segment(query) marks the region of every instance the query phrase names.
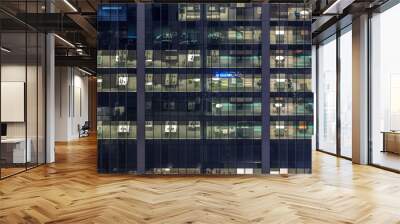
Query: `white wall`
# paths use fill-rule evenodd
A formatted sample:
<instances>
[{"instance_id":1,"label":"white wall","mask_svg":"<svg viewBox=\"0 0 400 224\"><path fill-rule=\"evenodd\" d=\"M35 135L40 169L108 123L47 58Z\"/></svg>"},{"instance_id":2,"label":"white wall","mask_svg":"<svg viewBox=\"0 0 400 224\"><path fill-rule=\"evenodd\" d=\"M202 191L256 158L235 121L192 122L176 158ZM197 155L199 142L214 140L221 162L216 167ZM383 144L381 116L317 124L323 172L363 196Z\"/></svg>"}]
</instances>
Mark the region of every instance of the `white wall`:
<instances>
[{"instance_id":1,"label":"white wall","mask_svg":"<svg viewBox=\"0 0 400 224\"><path fill-rule=\"evenodd\" d=\"M55 108L55 124L56 128L55 139L57 141L67 141L79 138L78 125L83 125L85 121L88 121L88 78L81 72L78 69L70 67L56 67L56 75Z\"/></svg>"},{"instance_id":2,"label":"white wall","mask_svg":"<svg viewBox=\"0 0 400 224\"><path fill-rule=\"evenodd\" d=\"M31 66L27 66L19 64L5 64L1 66L1 82L26 82L25 77L26 79L26 68L28 73L29 74L36 74L36 67ZM7 133L8 137L25 137L25 122L8 122L7 129ZM36 87L35 89L31 88L27 88L28 93L27 94L28 99L27 100L27 106L34 107L36 110ZM36 121L37 117L36 113L31 113L27 113L29 125L28 123L28 129L31 128L31 127L36 130ZM36 85L36 81L32 83L32 80L29 80L29 85ZM1 110L6 110L9 108L1 108ZM28 130L28 137L29 137L30 131ZM33 101L35 104L31 105ZM30 112L32 110L26 109ZM34 121L34 124L30 123Z\"/></svg>"},{"instance_id":3,"label":"white wall","mask_svg":"<svg viewBox=\"0 0 400 224\"><path fill-rule=\"evenodd\" d=\"M2 65L1 68L1 81L12 81L25 82L26 69L25 64L21 65L17 64L10 64L6 65ZM7 126L7 137L25 137L25 123L23 122L18 122L16 123L8 123ZM7 110L7 108L1 108L1 110Z\"/></svg>"},{"instance_id":4,"label":"white wall","mask_svg":"<svg viewBox=\"0 0 400 224\"><path fill-rule=\"evenodd\" d=\"M70 99L69 94L70 76L68 67L56 67L55 72L55 141L67 141L69 137L69 126L68 122L69 118L69 101Z\"/></svg>"},{"instance_id":5,"label":"white wall","mask_svg":"<svg viewBox=\"0 0 400 224\"><path fill-rule=\"evenodd\" d=\"M85 121L88 121L88 80L87 76L82 76L80 72L77 76L76 71L78 70L75 70L74 80L73 85L75 87L70 89L75 91L73 92L74 96L72 96L74 101L74 102L70 104L74 106L71 108L72 114L71 112L72 117L71 122L72 129L71 130L71 134L73 138L77 138L79 137L78 128L77 129L78 124L83 125Z\"/></svg>"}]
</instances>

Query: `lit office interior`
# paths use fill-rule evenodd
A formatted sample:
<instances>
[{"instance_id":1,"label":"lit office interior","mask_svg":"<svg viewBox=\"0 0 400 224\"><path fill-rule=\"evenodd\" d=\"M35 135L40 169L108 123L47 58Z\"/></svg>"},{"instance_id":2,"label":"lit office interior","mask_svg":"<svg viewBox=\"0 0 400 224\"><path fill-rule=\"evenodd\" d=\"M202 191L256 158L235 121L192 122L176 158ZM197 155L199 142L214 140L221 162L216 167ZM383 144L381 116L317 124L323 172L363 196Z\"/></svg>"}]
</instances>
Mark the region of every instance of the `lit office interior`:
<instances>
[{"instance_id":1,"label":"lit office interior","mask_svg":"<svg viewBox=\"0 0 400 224\"><path fill-rule=\"evenodd\" d=\"M16 22L0 24L0 35L1 55L0 59L1 73L0 79L1 83L1 134L0 157L0 177L3 178L26 170L37 166L45 162L45 56L45 38L44 34L25 24ZM21 2L19 6L27 9L31 12L37 12L42 10L39 6L39 1L28 5ZM1 12L2 21L6 21L7 15Z\"/></svg>"}]
</instances>

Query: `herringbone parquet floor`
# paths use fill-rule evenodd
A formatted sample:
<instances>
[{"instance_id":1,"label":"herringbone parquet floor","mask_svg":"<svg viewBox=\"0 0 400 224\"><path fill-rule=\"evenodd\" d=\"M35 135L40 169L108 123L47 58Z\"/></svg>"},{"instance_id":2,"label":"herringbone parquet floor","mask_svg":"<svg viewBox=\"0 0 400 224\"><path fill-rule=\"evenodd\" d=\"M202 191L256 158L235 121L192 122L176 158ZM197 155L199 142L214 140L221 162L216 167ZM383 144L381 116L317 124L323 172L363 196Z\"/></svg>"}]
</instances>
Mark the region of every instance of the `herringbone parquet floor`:
<instances>
[{"instance_id":1,"label":"herringbone parquet floor","mask_svg":"<svg viewBox=\"0 0 400 224\"><path fill-rule=\"evenodd\" d=\"M320 153L314 153L313 175L295 175L287 177L277 176L251 177L140 177L125 175L101 175L96 173L96 145L94 137L79 141L57 145L57 163L40 167L22 174L0 181L0 223L12 224L17 223L151 223L273 223L370 223L377 224L400 223L400 175L371 167L353 165L348 161Z\"/></svg>"}]
</instances>

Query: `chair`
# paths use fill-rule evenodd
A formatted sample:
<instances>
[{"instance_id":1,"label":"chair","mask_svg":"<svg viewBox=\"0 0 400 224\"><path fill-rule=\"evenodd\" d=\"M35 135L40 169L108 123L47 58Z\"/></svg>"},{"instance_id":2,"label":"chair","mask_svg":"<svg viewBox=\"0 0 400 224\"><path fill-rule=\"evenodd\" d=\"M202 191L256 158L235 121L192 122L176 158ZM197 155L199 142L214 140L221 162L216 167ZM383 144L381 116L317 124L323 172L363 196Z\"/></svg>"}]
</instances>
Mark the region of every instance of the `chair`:
<instances>
[{"instance_id":1,"label":"chair","mask_svg":"<svg viewBox=\"0 0 400 224\"><path fill-rule=\"evenodd\" d=\"M85 137L89 136L89 132L90 128L89 121L85 121L85 122L80 128L80 125L78 125L79 134L79 138L84 137Z\"/></svg>"}]
</instances>

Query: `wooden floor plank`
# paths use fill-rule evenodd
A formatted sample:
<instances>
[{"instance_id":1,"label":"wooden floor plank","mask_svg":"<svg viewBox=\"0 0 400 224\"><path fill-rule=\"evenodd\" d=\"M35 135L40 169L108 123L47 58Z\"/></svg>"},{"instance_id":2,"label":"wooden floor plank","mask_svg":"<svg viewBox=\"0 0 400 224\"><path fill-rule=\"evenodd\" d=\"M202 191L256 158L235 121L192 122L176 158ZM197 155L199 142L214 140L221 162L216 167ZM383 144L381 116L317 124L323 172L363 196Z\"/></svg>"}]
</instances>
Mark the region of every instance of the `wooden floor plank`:
<instances>
[{"instance_id":1,"label":"wooden floor plank","mask_svg":"<svg viewBox=\"0 0 400 224\"><path fill-rule=\"evenodd\" d=\"M313 152L313 175L267 176L205 177L200 176L188 177L141 177L129 175L101 174L96 173L96 140L92 137L64 144L56 144L56 163L40 167L0 181L0 223L153 223L386 223L400 223L400 175L368 166L353 165L350 161L340 159L318 152Z\"/></svg>"}]
</instances>

